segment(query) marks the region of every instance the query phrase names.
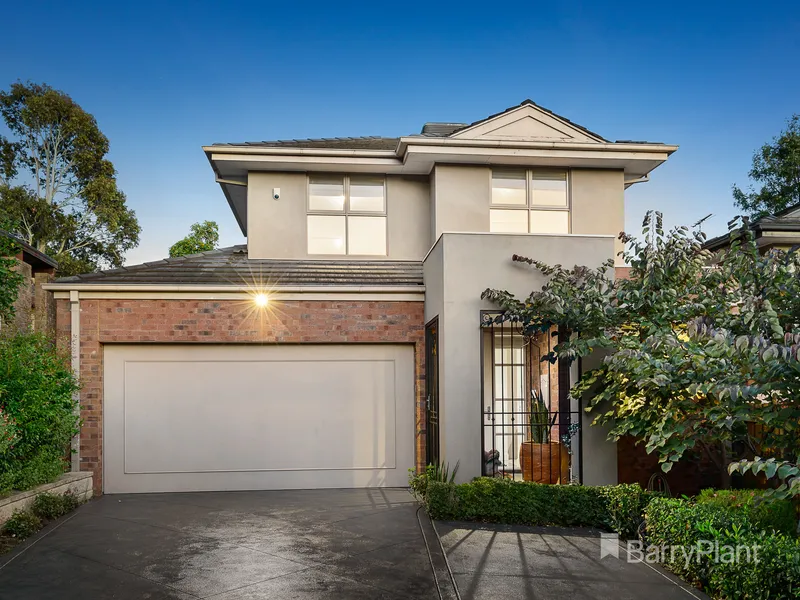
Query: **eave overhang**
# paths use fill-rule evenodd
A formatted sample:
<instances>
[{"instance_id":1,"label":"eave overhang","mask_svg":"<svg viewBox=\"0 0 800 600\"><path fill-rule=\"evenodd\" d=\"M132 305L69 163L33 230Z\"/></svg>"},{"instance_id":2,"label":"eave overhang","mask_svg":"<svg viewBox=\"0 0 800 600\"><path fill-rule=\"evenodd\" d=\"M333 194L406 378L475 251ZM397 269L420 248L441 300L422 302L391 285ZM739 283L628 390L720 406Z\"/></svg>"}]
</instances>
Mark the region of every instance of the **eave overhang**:
<instances>
[{"instance_id":1,"label":"eave overhang","mask_svg":"<svg viewBox=\"0 0 800 600\"><path fill-rule=\"evenodd\" d=\"M202 147L209 161L243 232L247 234L246 211L246 187L224 181L246 181L249 172L317 172L376 173L400 175L429 175L436 164L454 164L528 166L624 170L626 180L635 180L643 177L662 164L678 149L676 145L637 143L534 141L520 141L409 136L400 138L395 150L306 148L215 145Z\"/></svg>"}]
</instances>

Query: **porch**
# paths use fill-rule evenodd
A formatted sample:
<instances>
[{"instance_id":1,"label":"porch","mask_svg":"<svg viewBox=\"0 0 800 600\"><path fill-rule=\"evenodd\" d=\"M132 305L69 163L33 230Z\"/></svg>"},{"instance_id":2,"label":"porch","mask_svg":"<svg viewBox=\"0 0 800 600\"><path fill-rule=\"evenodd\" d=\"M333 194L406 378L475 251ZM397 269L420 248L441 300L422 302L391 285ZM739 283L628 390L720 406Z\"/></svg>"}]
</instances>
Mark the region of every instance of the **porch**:
<instances>
[{"instance_id":1,"label":"porch","mask_svg":"<svg viewBox=\"0 0 800 600\"><path fill-rule=\"evenodd\" d=\"M515 325L493 322L497 312L480 294L488 287L502 289L522 298L546 281L538 272L510 260L514 254L534 257L546 263L597 266L614 255L613 236L443 233L423 263L426 290L425 317L427 325L426 396L426 422L419 425L427 430L427 463L442 461L459 467L457 481L464 482L480 475L559 484L578 482L588 485L617 484L616 444L606 440L607 430L591 425L591 418L584 414L587 398L569 399L568 391L574 381L600 357L569 365L541 361L557 342L550 331L526 339Z\"/></svg>"}]
</instances>

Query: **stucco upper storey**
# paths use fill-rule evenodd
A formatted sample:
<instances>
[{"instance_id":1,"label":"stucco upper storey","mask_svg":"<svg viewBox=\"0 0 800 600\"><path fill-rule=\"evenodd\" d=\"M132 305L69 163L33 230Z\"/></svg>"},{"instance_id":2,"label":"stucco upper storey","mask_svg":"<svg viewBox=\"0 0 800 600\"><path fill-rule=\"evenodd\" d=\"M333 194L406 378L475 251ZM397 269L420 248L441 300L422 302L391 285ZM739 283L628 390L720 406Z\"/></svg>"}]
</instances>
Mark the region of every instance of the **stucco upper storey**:
<instances>
[{"instance_id":1,"label":"stucco upper storey","mask_svg":"<svg viewBox=\"0 0 800 600\"><path fill-rule=\"evenodd\" d=\"M630 185L645 181L651 171L666 161L677 146L660 143L609 140L529 101L472 123L427 123L419 134L403 136L318 139L219 144L203 147L217 179L247 240L250 259L421 260L443 232L489 232L493 169L557 170L567 172L569 212L568 233L617 235L624 226L624 189ZM385 202L385 256L332 256L309 253L309 180L323 175L372 176L382 180Z\"/></svg>"}]
</instances>

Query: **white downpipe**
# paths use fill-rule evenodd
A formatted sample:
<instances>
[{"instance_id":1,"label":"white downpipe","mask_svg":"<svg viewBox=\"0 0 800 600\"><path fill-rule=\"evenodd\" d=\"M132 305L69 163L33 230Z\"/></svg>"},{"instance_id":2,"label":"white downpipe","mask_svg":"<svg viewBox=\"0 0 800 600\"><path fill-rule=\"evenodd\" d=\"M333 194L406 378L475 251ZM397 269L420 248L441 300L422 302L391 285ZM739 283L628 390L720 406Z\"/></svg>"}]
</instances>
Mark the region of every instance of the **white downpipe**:
<instances>
[{"instance_id":1,"label":"white downpipe","mask_svg":"<svg viewBox=\"0 0 800 600\"><path fill-rule=\"evenodd\" d=\"M70 303L70 314L71 318L70 333L71 367L76 378L80 378L80 300L79 291L72 290L69 297ZM80 427L78 433L71 439L71 472L80 472ZM79 420L80 418L80 390L73 392L74 411Z\"/></svg>"}]
</instances>

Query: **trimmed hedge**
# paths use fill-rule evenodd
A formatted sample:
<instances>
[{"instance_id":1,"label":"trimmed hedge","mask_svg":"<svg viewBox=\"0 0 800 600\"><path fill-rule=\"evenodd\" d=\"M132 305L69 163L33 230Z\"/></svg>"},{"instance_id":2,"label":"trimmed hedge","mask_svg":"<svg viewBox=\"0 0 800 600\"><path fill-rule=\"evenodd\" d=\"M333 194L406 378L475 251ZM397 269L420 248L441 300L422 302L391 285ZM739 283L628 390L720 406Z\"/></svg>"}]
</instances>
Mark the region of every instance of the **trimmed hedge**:
<instances>
[{"instance_id":1,"label":"trimmed hedge","mask_svg":"<svg viewBox=\"0 0 800 600\"><path fill-rule=\"evenodd\" d=\"M749 493L735 492L708 492L696 501L658 498L649 503L646 509L646 523L647 541L650 546L682 546L687 552L703 548L700 542L716 542L719 548L726 546L759 547L752 559L733 562L713 560L713 556L696 555L688 561L682 553L664 553L665 565L678 575L716 597L731 599L748 599L797 598L800 594L800 543L794 535L794 522L788 523L786 507L753 508L752 498L741 503L736 499L746 498ZM775 530L775 522L792 533L788 534Z\"/></svg>"},{"instance_id":2,"label":"trimmed hedge","mask_svg":"<svg viewBox=\"0 0 800 600\"><path fill-rule=\"evenodd\" d=\"M637 484L624 484L615 486L595 487L576 485L549 485L496 478L478 478L468 483L455 484L427 481L423 500L429 514L433 519L493 522L536 526L549 525L568 527L589 527L614 530L625 538L635 537L645 507L655 495L644 490Z\"/></svg>"},{"instance_id":3,"label":"trimmed hedge","mask_svg":"<svg viewBox=\"0 0 800 600\"><path fill-rule=\"evenodd\" d=\"M764 494L762 490L721 490L707 489L702 491L696 499L697 504L704 504L736 511L740 510L746 514L749 521L754 527L768 531L774 531L790 535L797 534L797 516L795 508L792 502L788 500L776 500L765 502L756 501Z\"/></svg>"}]
</instances>

